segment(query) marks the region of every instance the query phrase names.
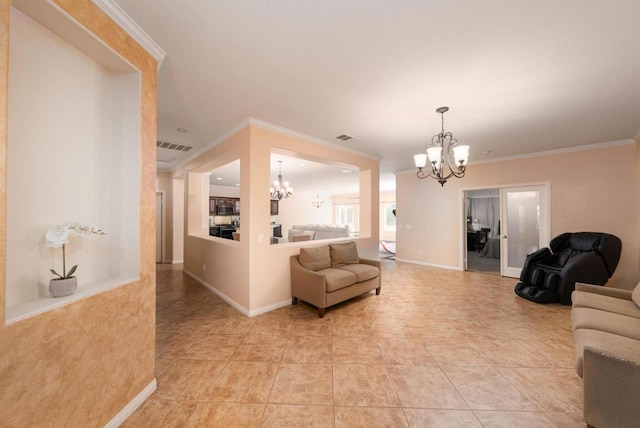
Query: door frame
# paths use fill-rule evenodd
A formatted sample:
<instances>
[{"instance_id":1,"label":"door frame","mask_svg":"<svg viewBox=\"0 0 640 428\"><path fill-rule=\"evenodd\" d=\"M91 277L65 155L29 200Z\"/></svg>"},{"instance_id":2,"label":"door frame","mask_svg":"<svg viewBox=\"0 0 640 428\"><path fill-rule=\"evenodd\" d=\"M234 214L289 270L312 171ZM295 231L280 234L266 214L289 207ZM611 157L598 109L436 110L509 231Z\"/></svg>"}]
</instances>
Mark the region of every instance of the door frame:
<instances>
[{"instance_id":1,"label":"door frame","mask_svg":"<svg viewBox=\"0 0 640 428\"><path fill-rule=\"evenodd\" d=\"M541 238L541 243L548 246L550 241L551 225L551 185L550 181L539 181L533 182L502 184L467 187L461 187L459 190L459 199L460 203L459 216L460 233L459 250L459 264L464 272L467 270L466 226L466 206L465 193L469 191L496 189L500 190L500 224L503 224L502 214L503 210L502 189L541 186L545 188L544 196L546 205L548 223L546 228L546 232ZM501 252L501 256L504 252L502 238L500 242ZM500 275L504 276L502 269L502 256L501 263Z\"/></svg>"},{"instance_id":2,"label":"door frame","mask_svg":"<svg viewBox=\"0 0 640 428\"><path fill-rule=\"evenodd\" d=\"M157 227L158 219L158 214L160 217L160 237L156 236L156 246L157 244L157 240L160 239L160 262L156 261L156 263L165 263L165 257L166 251L165 247L166 243L165 235L166 225L166 215L165 191L156 191L156 198L160 195L160 213L156 212L156 222L155 226Z\"/></svg>"}]
</instances>

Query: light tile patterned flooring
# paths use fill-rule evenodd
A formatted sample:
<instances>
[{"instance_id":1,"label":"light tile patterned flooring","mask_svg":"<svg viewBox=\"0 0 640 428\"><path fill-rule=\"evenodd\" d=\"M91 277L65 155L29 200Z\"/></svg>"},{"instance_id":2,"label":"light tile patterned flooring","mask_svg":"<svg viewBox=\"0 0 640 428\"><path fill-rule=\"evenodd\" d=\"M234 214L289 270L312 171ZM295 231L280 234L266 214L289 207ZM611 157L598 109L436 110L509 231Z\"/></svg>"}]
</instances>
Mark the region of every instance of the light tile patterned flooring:
<instances>
[{"instance_id":1,"label":"light tile patterned flooring","mask_svg":"<svg viewBox=\"0 0 640 428\"><path fill-rule=\"evenodd\" d=\"M383 260L383 282L381 296L370 293L327 310L325 318L320 320L314 307L301 303L248 319L181 272L181 266L159 265L157 277L157 391L125 422L124 427L442 427L582 427L582 381L574 372L569 307L557 305L535 305L513 294L514 279L469 272L452 271Z\"/></svg>"}]
</instances>

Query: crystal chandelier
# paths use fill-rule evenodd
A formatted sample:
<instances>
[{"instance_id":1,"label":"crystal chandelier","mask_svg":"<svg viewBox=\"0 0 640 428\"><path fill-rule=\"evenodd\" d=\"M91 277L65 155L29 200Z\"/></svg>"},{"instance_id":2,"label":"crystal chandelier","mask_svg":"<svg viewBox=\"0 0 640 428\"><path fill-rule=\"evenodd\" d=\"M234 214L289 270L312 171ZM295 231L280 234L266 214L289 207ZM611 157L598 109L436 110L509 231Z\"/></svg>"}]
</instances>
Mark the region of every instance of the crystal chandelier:
<instances>
[{"instance_id":1,"label":"crystal chandelier","mask_svg":"<svg viewBox=\"0 0 640 428\"><path fill-rule=\"evenodd\" d=\"M324 204L324 200L323 200L319 197L319 193L317 190L316 195L316 197L311 201L313 206L313 207L318 208L322 207Z\"/></svg>"},{"instance_id":2,"label":"crystal chandelier","mask_svg":"<svg viewBox=\"0 0 640 428\"><path fill-rule=\"evenodd\" d=\"M283 181L281 166L282 162L280 159L279 164L279 172L278 179L273 181L273 187L270 188L270 196L272 200L280 200L285 199L292 195L293 188L289 186L289 182Z\"/></svg>"},{"instance_id":3,"label":"crystal chandelier","mask_svg":"<svg viewBox=\"0 0 640 428\"><path fill-rule=\"evenodd\" d=\"M426 154L424 153L414 155L415 164L418 169L417 176L420 179L431 177L437 180L443 186L450 177L462 178L465 174L469 151L469 145L457 145L457 141L453 136L451 132L444 132L444 113L448 111L449 107L441 107L435 110L442 115L442 129L440 133L432 137L431 143L426 146ZM431 171L427 174L423 169L427 163L427 159L431 165ZM451 165L451 158L453 154L454 166ZM448 171L443 170L446 163Z\"/></svg>"}]
</instances>

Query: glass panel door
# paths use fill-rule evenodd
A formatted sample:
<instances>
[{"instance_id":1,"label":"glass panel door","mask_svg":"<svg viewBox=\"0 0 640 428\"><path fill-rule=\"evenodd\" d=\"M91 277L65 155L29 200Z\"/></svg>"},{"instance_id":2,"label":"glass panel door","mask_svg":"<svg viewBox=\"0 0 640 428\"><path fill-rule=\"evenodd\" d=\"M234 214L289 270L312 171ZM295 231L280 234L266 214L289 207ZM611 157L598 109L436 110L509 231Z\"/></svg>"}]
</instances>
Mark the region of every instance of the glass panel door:
<instances>
[{"instance_id":1,"label":"glass panel door","mask_svg":"<svg viewBox=\"0 0 640 428\"><path fill-rule=\"evenodd\" d=\"M501 190L502 219L502 242L501 246L502 262L501 270L503 276L518 278L527 255L548 244L549 240L549 226L548 197L547 186L534 186L511 188L505 188Z\"/></svg>"}]
</instances>

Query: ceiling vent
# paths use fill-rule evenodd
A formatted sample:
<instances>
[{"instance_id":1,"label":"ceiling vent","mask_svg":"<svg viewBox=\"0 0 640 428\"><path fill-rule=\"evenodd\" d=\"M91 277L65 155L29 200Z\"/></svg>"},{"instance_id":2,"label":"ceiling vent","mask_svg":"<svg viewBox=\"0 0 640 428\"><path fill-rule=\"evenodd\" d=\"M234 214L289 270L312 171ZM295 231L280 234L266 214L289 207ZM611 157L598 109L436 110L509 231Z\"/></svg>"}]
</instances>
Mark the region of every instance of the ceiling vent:
<instances>
[{"instance_id":1,"label":"ceiling vent","mask_svg":"<svg viewBox=\"0 0 640 428\"><path fill-rule=\"evenodd\" d=\"M190 146L176 143L158 140L157 143L157 147L159 148L184 152L189 152L194 147Z\"/></svg>"},{"instance_id":2,"label":"ceiling vent","mask_svg":"<svg viewBox=\"0 0 640 428\"><path fill-rule=\"evenodd\" d=\"M352 139L355 138L351 136L346 134L343 134L336 137L336 138L343 141L347 141Z\"/></svg>"}]
</instances>

